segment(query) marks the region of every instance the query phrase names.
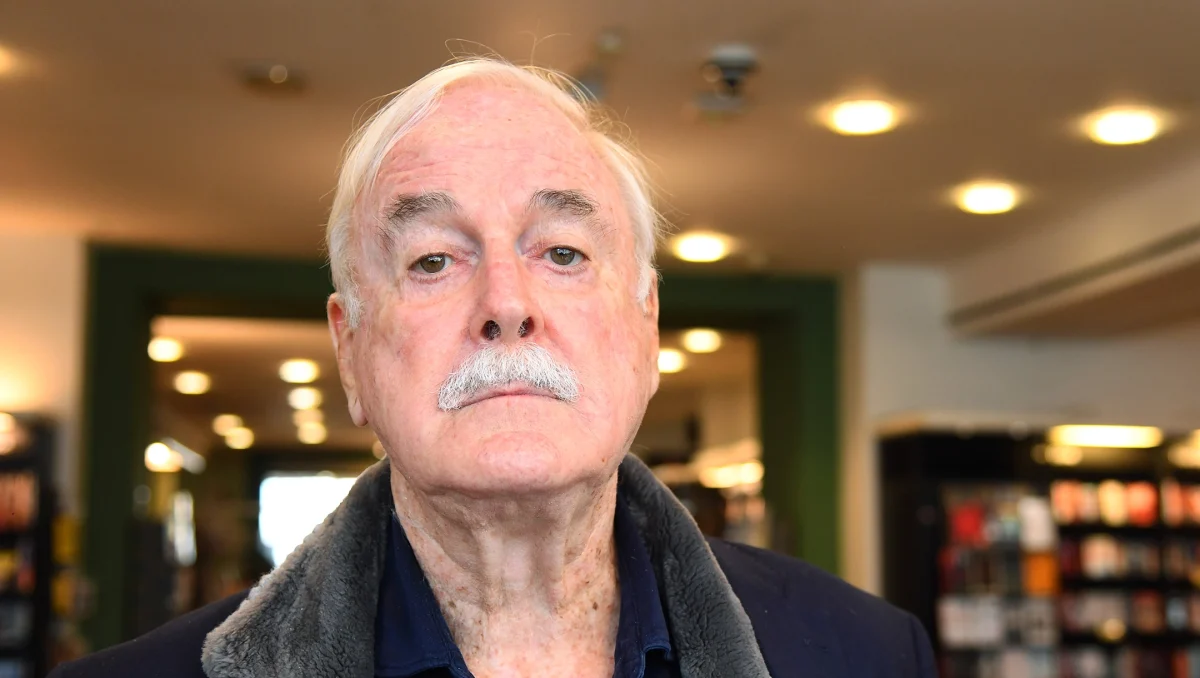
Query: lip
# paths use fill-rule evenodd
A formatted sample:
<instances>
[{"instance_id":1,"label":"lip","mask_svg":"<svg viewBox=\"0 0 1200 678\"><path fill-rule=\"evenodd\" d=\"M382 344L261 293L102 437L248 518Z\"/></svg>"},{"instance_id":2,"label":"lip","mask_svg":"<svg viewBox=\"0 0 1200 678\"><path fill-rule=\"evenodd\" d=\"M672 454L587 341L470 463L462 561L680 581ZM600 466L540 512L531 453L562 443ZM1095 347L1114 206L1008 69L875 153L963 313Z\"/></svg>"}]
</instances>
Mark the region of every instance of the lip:
<instances>
[{"instance_id":1,"label":"lip","mask_svg":"<svg viewBox=\"0 0 1200 678\"><path fill-rule=\"evenodd\" d=\"M505 397L526 396L543 397L558 400L550 391L524 385L514 384L486 390L479 393L462 404L462 408L488 400Z\"/></svg>"}]
</instances>

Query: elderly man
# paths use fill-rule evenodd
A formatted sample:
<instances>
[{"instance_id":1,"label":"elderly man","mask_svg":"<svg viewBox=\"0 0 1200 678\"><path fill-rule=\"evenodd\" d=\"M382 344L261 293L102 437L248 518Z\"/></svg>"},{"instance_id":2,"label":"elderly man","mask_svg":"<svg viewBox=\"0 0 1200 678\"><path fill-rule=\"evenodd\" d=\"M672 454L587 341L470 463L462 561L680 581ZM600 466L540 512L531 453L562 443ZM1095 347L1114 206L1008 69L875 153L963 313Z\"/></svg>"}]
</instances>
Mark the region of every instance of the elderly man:
<instances>
[{"instance_id":1,"label":"elderly man","mask_svg":"<svg viewBox=\"0 0 1200 678\"><path fill-rule=\"evenodd\" d=\"M144 637L59 670L61 676L434 678L439 676L576 677L932 677L935 671L926 635L913 618L797 560L703 537L687 512L638 460L627 453L658 380L658 300L653 262L658 224L640 161L603 131L600 120L552 74L479 58L442 67L395 96L355 137L344 162L327 232L336 293L328 301L329 324L353 420L377 433L387 459L364 473L341 506L277 569L247 593L194 612Z\"/></svg>"}]
</instances>

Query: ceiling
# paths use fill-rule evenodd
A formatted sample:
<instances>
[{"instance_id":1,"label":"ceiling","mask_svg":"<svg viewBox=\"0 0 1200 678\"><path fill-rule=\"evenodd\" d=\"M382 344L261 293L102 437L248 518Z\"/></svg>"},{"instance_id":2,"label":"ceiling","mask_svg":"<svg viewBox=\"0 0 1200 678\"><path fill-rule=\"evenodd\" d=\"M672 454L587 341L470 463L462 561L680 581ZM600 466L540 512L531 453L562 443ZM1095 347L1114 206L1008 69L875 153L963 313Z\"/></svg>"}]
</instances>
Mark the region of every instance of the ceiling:
<instances>
[{"instance_id":1,"label":"ceiling","mask_svg":"<svg viewBox=\"0 0 1200 678\"><path fill-rule=\"evenodd\" d=\"M1139 0L861 1L818 0L538 2L347 0L215 0L198 4L152 0L7 2L0 6L0 43L18 56L22 69L0 82L0 228L76 232L101 240L200 249L317 257L340 149L369 101L405 85L459 51L479 52L482 44L509 58L576 71L592 60L592 42L603 29L616 26L624 35L624 49L612 66L605 99L629 126L653 164L671 218L681 229L702 225L738 235L751 256L728 265L830 271L869 259L939 261L973 252L1082 208L1099 197L1172 166L1200 149L1200 128L1193 123L1197 92L1190 74L1200 70L1200 52L1194 48L1200 3L1156 3L1152 12ZM704 85L698 67L714 43L746 40L760 51L763 69L750 83L751 107L741 118L721 124L687 121L681 111ZM1070 130L1073 119L1099 106L1132 98L1175 112L1178 124L1163 140L1139 147L1111 148L1089 145ZM912 117L894 133L868 138L838 137L808 120L814 106L865 88L906 104ZM1008 215L981 217L959 213L944 202L946 188L979 175L1003 176L1030 189L1030 203ZM261 60L284 62L307 76L309 87L296 97L263 97L239 85L238 65Z\"/></svg>"},{"instance_id":2,"label":"ceiling","mask_svg":"<svg viewBox=\"0 0 1200 678\"><path fill-rule=\"evenodd\" d=\"M1039 310L1030 310L1002 324L1000 331L1007 334L1031 336L1040 334L1058 337L1086 337L1111 336L1179 325L1191 319L1200 318L1200 296L1194 292L1200 289L1200 262L1193 262L1145 279L1110 288L1096 294Z\"/></svg>"},{"instance_id":3,"label":"ceiling","mask_svg":"<svg viewBox=\"0 0 1200 678\"><path fill-rule=\"evenodd\" d=\"M166 316L154 320L152 335L180 340L186 353L177 363L155 363L154 375L157 436L171 436L204 454L222 442L210 429L217 414L237 414L254 433L256 449L292 450L306 446L298 444L287 395L294 386L280 380L279 365L287 359L306 358L317 362L321 375L311 385L322 391L324 416L328 432L327 442L309 449L368 450L376 439L369 429L356 428L348 415L346 401L338 379L330 337L325 322ZM716 353L688 356L688 367L679 373L662 375L661 387L648 409L639 442L679 439L679 428L686 419L697 414L703 389L746 388L753 384L757 361L753 334L722 332L723 344ZM199 370L211 376L211 389L202 395L184 395L173 390L174 375L183 370ZM679 333L667 331L662 334L663 347L681 347Z\"/></svg>"}]
</instances>

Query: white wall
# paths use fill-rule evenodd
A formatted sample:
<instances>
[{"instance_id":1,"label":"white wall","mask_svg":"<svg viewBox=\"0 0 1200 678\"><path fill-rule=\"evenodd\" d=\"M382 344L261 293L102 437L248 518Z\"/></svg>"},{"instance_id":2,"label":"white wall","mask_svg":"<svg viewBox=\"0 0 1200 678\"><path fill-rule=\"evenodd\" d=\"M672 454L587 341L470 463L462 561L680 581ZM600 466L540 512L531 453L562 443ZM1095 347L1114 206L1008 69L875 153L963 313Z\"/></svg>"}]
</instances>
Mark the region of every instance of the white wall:
<instances>
[{"instance_id":1,"label":"white wall","mask_svg":"<svg viewBox=\"0 0 1200 678\"><path fill-rule=\"evenodd\" d=\"M77 236L0 232L0 411L31 412L51 416L61 424L56 461L56 474L65 510L76 514L79 504L79 441L86 269L85 245Z\"/></svg>"},{"instance_id":2,"label":"white wall","mask_svg":"<svg viewBox=\"0 0 1200 678\"><path fill-rule=\"evenodd\" d=\"M1200 323L1140 336L1101 340L1065 340L959 337L951 332L945 320L951 300L947 276L937 269L870 264L849 275L844 286L845 421L843 467L843 559L848 580L877 593L881 583L878 478L873 432L880 421L899 414L926 411L975 412L1064 421L1151 424L1184 431L1200 427Z\"/></svg>"}]
</instances>

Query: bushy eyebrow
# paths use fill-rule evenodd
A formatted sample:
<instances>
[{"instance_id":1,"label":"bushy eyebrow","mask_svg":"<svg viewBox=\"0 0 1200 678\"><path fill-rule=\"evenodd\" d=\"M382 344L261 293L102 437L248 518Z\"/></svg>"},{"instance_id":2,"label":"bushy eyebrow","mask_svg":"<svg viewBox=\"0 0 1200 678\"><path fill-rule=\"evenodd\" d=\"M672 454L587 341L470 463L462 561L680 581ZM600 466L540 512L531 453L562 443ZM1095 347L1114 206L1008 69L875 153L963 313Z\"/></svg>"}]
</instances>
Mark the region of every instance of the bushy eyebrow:
<instances>
[{"instance_id":1,"label":"bushy eyebrow","mask_svg":"<svg viewBox=\"0 0 1200 678\"><path fill-rule=\"evenodd\" d=\"M534 193L527 206L527 212L531 213L538 212L570 221L581 222L598 237L603 237L611 231L610 225L599 217L600 209L599 203L582 191L573 189L543 189Z\"/></svg>"},{"instance_id":2,"label":"bushy eyebrow","mask_svg":"<svg viewBox=\"0 0 1200 678\"><path fill-rule=\"evenodd\" d=\"M448 193L437 191L414 194L402 194L394 198L390 203L385 213L387 221L394 226L401 226L432 213L447 213L459 211L459 205Z\"/></svg>"},{"instance_id":3,"label":"bushy eyebrow","mask_svg":"<svg viewBox=\"0 0 1200 678\"><path fill-rule=\"evenodd\" d=\"M536 192L530 199L527 210L532 211L536 210L553 213L558 213L578 218L585 218L593 216L599 211L599 204L581 191L570 189L543 189Z\"/></svg>"},{"instance_id":4,"label":"bushy eyebrow","mask_svg":"<svg viewBox=\"0 0 1200 678\"><path fill-rule=\"evenodd\" d=\"M452 214L461 211L458 203L447 193L439 191L400 194L389 202L379 229L379 236L385 250L389 252L393 249L397 236L407 227L422 218L434 214Z\"/></svg>"},{"instance_id":5,"label":"bushy eyebrow","mask_svg":"<svg viewBox=\"0 0 1200 678\"><path fill-rule=\"evenodd\" d=\"M428 192L400 194L391 200L384 211L379 235L385 251L392 252L398 236L415 223L432 215L459 214L462 208L451 195L440 190ZM599 217L600 207L597 201L582 191L574 189L542 189L535 192L527 203L526 212L531 214L535 213L567 221L580 222L598 237L603 237L611 231L611 226Z\"/></svg>"}]
</instances>

